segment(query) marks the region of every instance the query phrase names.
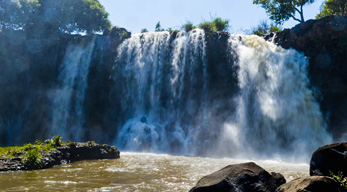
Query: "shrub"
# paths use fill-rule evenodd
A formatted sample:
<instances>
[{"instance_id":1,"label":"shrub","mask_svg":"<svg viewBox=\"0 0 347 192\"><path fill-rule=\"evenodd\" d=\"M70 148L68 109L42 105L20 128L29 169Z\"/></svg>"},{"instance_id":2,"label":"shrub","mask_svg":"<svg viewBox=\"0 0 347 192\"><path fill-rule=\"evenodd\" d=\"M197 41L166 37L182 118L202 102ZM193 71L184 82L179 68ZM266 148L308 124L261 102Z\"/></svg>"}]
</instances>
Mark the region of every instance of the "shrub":
<instances>
[{"instance_id":1,"label":"shrub","mask_svg":"<svg viewBox=\"0 0 347 192\"><path fill-rule=\"evenodd\" d=\"M210 22L206 22L199 24L199 28L202 29L207 33L209 33L215 31L214 28L213 24Z\"/></svg>"},{"instance_id":2,"label":"shrub","mask_svg":"<svg viewBox=\"0 0 347 192\"><path fill-rule=\"evenodd\" d=\"M217 18L210 22L204 22L199 24L199 28L203 29L206 32L210 32L223 31L227 32L229 29L229 20L224 20L219 17L217 17Z\"/></svg>"},{"instance_id":3,"label":"shrub","mask_svg":"<svg viewBox=\"0 0 347 192\"><path fill-rule=\"evenodd\" d=\"M255 34L253 35L263 36L265 34L275 32L279 32L282 30L274 24L270 24L269 26L268 21L264 20L263 20L259 22L258 26L252 28L249 34Z\"/></svg>"},{"instance_id":4,"label":"shrub","mask_svg":"<svg viewBox=\"0 0 347 192\"><path fill-rule=\"evenodd\" d=\"M51 138L53 139L49 139L45 140L45 141L44 143L48 145L50 145L55 148L58 147L60 147L61 146L63 142L61 140L62 137L60 135L56 135Z\"/></svg>"},{"instance_id":5,"label":"shrub","mask_svg":"<svg viewBox=\"0 0 347 192\"><path fill-rule=\"evenodd\" d=\"M40 145L44 144L44 142L40 140L36 140L35 143L36 145Z\"/></svg>"},{"instance_id":6,"label":"shrub","mask_svg":"<svg viewBox=\"0 0 347 192\"><path fill-rule=\"evenodd\" d=\"M22 159L22 161L26 167L28 167L30 169L37 169L42 168L41 157L40 153L39 153L38 149L34 148L26 152Z\"/></svg>"},{"instance_id":7,"label":"shrub","mask_svg":"<svg viewBox=\"0 0 347 192\"><path fill-rule=\"evenodd\" d=\"M23 147L24 151L29 151L35 149L35 146L30 143L27 144Z\"/></svg>"},{"instance_id":8,"label":"shrub","mask_svg":"<svg viewBox=\"0 0 347 192\"><path fill-rule=\"evenodd\" d=\"M156 24L155 28L155 32L158 32L163 31L165 30L161 28L161 26L160 21Z\"/></svg>"},{"instance_id":9,"label":"shrub","mask_svg":"<svg viewBox=\"0 0 347 192\"><path fill-rule=\"evenodd\" d=\"M60 147L62 143L61 138L63 138L59 135L54 135L56 136L53 136L51 140L53 141L51 142L53 145L53 147Z\"/></svg>"},{"instance_id":10,"label":"shrub","mask_svg":"<svg viewBox=\"0 0 347 192\"><path fill-rule=\"evenodd\" d=\"M87 145L91 147L91 146L95 146L95 141L89 141L88 140Z\"/></svg>"},{"instance_id":11,"label":"shrub","mask_svg":"<svg viewBox=\"0 0 347 192\"><path fill-rule=\"evenodd\" d=\"M141 29L141 33L145 33L149 31L145 28L143 29Z\"/></svg>"},{"instance_id":12,"label":"shrub","mask_svg":"<svg viewBox=\"0 0 347 192\"><path fill-rule=\"evenodd\" d=\"M229 20L223 20L219 17L217 18L212 22L214 26L216 31L228 31L229 27Z\"/></svg>"},{"instance_id":13,"label":"shrub","mask_svg":"<svg viewBox=\"0 0 347 192\"><path fill-rule=\"evenodd\" d=\"M344 177L343 173L342 171L338 172L338 174L336 175L332 172L330 170L330 175L336 180L345 191L347 191L347 177Z\"/></svg>"},{"instance_id":14,"label":"shrub","mask_svg":"<svg viewBox=\"0 0 347 192\"><path fill-rule=\"evenodd\" d=\"M181 28L187 32L188 32L196 28L196 26L194 26L192 22L188 21L187 22L187 23L183 25L182 26Z\"/></svg>"},{"instance_id":15,"label":"shrub","mask_svg":"<svg viewBox=\"0 0 347 192\"><path fill-rule=\"evenodd\" d=\"M282 29L276 26L272 25L271 24L269 31L270 33L277 32L281 32L282 30Z\"/></svg>"}]
</instances>

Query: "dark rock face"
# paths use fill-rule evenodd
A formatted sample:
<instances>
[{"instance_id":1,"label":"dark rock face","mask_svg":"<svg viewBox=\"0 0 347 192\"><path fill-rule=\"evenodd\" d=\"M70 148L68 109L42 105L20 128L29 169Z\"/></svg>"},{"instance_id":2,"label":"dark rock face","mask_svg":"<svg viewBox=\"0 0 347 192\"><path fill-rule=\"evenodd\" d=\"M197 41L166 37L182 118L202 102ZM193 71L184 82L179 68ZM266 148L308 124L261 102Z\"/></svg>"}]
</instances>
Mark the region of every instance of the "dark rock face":
<instances>
[{"instance_id":1,"label":"dark rock face","mask_svg":"<svg viewBox=\"0 0 347 192\"><path fill-rule=\"evenodd\" d=\"M284 178L281 174L277 173L272 173L270 174L265 170L256 164L251 162L252 163L247 163L232 165L230 165L216 172L206 176L199 180L195 187L193 187L189 192L226 192L230 191L247 192L268 192L275 191L277 187L286 182Z\"/></svg>"},{"instance_id":2,"label":"dark rock face","mask_svg":"<svg viewBox=\"0 0 347 192\"><path fill-rule=\"evenodd\" d=\"M278 188L277 188L276 192L329 192L338 192L342 191L340 188L338 183L333 179L329 177L321 176L314 176L310 177L304 177L296 179L288 183L282 185Z\"/></svg>"},{"instance_id":3,"label":"dark rock face","mask_svg":"<svg viewBox=\"0 0 347 192\"><path fill-rule=\"evenodd\" d=\"M327 17L319 20L310 20L304 23L298 25L291 29L286 29L276 34L274 41L277 44L287 49L292 48L304 53L309 58L308 75L314 95L319 103L328 125L328 129L336 139L346 137L340 133L344 133L347 123L347 53L347 17ZM270 39L275 35L272 34L265 37L265 39Z\"/></svg>"},{"instance_id":4,"label":"dark rock face","mask_svg":"<svg viewBox=\"0 0 347 192\"><path fill-rule=\"evenodd\" d=\"M333 144L324 146L319 148L313 153L310 164L310 175L313 176L313 175L318 176L330 176L330 171L336 174L341 170L346 177L347 171L347 143L336 143L338 144Z\"/></svg>"},{"instance_id":5,"label":"dark rock face","mask_svg":"<svg viewBox=\"0 0 347 192\"><path fill-rule=\"evenodd\" d=\"M64 146L56 148L57 150L50 152L44 156L41 160L42 168L50 168L57 165L65 164L77 161L87 160L106 159L115 159L120 158L120 153L116 147L107 145L101 145L97 144L93 145L81 144L72 144L68 146ZM9 159L0 159L0 172L5 171L31 170L31 168L25 166L22 161L20 157Z\"/></svg>"}]
</instances>

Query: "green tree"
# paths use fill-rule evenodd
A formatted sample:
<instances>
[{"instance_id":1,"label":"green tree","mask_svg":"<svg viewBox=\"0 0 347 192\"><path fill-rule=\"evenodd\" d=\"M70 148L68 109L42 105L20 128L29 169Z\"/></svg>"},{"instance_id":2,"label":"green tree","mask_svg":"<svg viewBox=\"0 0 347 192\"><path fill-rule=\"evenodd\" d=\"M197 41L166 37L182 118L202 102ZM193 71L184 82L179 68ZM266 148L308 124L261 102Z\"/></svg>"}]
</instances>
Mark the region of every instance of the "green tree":
<instances>
[{"instance_id":1,"label":"green tree","mask_svg":"<svg viewBox=\"0 0 347 192\"><path fill-rule=\"evenodd\" d=\"M224 20L219 17L214 20L212 22L214 26L216 31L228 31L229 27L229 20Z\"/></svg>"},{"instance_id":2,"label":"green tree","mask_svg":"<svg viewBox=\"0 0 347 192\"><path fill-rule=\"evenodd\" d=\"M141 29L141 33L145 33L149 31L145 28L143 29Z\"/></svg>"},{"instance_id":3,"label":"green tree","mask_svg":"<svg viewBox=\"0 0 347 192\"><path fill-rule=\"evenodd\" d=\"M347 1L345 0L327 0L325 1L324 1L321 7L321 12L315 17L318 19L328 16L336 16L340 15L345 16L347 15Z\"/></svg>"},{"instance_id":4,"label":"green tree","mask_svg":"<svg viewBox=\"0 0 347 192\"><path fill-rule=\"evenodd\" d=\"M262 6L261 7L265 9L271 20L272 20L277 24L283 24L283 23L291 18L301 23L304 22L303 6L314 2L314 0L253 0L253 4L257 4ZM294 15L299 12L300 17L298 18Z\"/></svg>"},{"instance_id":5,"label":"green tree","mask_svg":"<svg viewBox=\"0 0 347 192\"><path fill-rule=\"evenodd\" d=\"M160 21L156 24L155 28L155 32L159 32L164 30L161 28L161 26Z\"/></svg>"},{"instance_id":6,"label":"green tree","mask_svg":"<svg viewBox=\"0 0 347 192\"><path fill-rule=\"evenodd\" d=\"M196 26L194 26L192 22L188 21L187 20L186 24L183 24L181 28L182 29L186 31L187 32L188 32L196 28Z\"/></svg>"},{"instance_id":7,"label":"green tree","mask_svg":"<svg viewBox=\"0 0 347 192\"><path fill-rule=\"evenodd\" d=\"M229 28L229 20L224 20L218 17L219 18L217 18L210 22L204 22L199 24L199 28L205 30L207 32L211 32L222 31L227 32Z\"/></svg>"},{"instance_id":8,"label":"green tree","mask_svg":"<svg viewBox=\"0 0 347 192\"><path fill-rule=\"evenodd\" d=\"M276 32L280 32L282 30L274 24L268 24L268 21L264 20L261 20L257 27L252 28L250 32L248 30L248 33L256 35L261 36L268 33Z\"/></svg>"},{"instance_id":9,"label":"green tree","mask_svg":"<svg viewBox=\"0 0 347 192\"><path fill-rule=\"evenodd\" d=\"M89 33L100 32L111 27L111 23L108 19L108 14L98 0L24 0L2 0L0 3L0 28L8 28L18 30L22 29L32 34L42 32L46 33L53 32L62 32L66 33L77 32L84 32Z\"/></svg>"},{"instance_id":10,"label":"green tree","mask_svg":"<svg viewBox=\"0 0 347 192\"><path fill-rule=\"evenodd\" d=\"M37 14L38 9L40 6L38 0L1 0L0 3L0 29L22 29L26 26L25 25L31 22L32 18L35 14Z\"/></svg>"}]
</instances>

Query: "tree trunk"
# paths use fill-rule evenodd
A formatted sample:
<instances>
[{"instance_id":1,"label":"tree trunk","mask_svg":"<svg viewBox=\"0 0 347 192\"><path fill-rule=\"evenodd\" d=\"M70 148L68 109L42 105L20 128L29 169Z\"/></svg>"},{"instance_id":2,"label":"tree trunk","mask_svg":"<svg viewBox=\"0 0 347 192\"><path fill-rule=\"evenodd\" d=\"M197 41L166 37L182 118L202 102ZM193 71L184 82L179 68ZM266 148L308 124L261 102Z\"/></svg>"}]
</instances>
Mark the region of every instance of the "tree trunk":
<instances>
[{"instance_id":1,"label":"tree trunk","mask_svg":"<svg viewBox=\"0 0 347 192\"><path fill-rule=\"evenodd\" d=\"M300 13L299 11L301 19L301 23L305 22L303 12L303 5L301 5L300 8Z\"/></svg>"}]
</instances>

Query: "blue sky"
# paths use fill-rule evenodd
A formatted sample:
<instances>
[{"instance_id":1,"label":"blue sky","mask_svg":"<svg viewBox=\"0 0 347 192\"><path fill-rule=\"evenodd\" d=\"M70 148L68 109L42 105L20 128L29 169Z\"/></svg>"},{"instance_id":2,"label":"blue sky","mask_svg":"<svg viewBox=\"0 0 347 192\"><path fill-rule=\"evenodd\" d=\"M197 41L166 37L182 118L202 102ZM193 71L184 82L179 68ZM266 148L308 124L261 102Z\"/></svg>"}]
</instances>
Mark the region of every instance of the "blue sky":
<instances>
[{"instance_id":1,"label":"blue sky","mask_svg":"<svg viewBox=\"0 0 347 192\"><path fill-rule=\"evenodd\" d=\"M224 19L229 19L231 27L230 32L235 33L244 33L243 31L255 26L262 20L267 20L268 16L266 15L265 10L258 5L253 5L251 0L99 0L103 5L108 13L110 14L109 18L113 25L125 28L133 33L139 33L141 29L146 28L150 31L154 31L155 26L158 21L160 21L162 28L168 28L179 29L181 25L189 21L196 25L205 20L210 20L211 17L220 17ZM304 10L305 20L312 19L318 14L323 0L316 0L315 3L305 6ZM288 20L283 26L283 28L290 28L299 23L293 20Z\"/></svg>"}]
</instances>

